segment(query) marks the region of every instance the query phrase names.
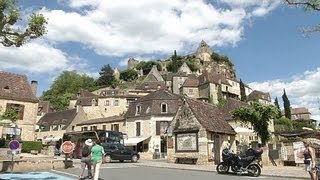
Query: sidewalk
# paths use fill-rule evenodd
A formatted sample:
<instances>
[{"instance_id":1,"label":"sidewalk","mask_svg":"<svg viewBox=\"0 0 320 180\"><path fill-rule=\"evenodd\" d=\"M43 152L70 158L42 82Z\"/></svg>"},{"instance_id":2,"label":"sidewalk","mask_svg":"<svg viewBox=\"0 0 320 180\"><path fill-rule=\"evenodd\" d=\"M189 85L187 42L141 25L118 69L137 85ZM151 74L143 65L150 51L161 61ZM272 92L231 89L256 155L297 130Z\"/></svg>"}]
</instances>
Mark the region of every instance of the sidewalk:
<instances>
[{"instance_id":1,"label":"sidewalk","mask_svg":"<svg viewBox=\"0 0 320 180\"><path fill-rule=\"evenodd\" d=\"M286 178L291 179L310 179L310 177L308 173L304 171L304 167L280 166L263 166L261 176L278 177ZM216 165L197 165L179 164L167 163L166 161L162 160L149 160L151 161L143 160L139 160L137 164L135 165L140 166L151 167L162 168L166 168L177 169L188 170L201 171L216 172Z\"/></svg>"}]
</instances>

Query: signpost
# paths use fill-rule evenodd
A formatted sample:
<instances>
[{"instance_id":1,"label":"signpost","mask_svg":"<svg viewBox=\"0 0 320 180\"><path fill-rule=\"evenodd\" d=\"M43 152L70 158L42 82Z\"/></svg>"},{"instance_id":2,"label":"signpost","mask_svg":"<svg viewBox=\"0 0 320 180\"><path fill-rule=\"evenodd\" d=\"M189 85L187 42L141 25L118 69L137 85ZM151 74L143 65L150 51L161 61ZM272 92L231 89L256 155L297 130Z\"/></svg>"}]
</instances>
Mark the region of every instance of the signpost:
<instances>
[{"instance_id":1,"label":"signpost","mask_svg":"<svg viewBox=\"0 0 320 180\"><path fill-rule=\"evenodd\" d=\"M11 162L12 166L11 167L11 171L13 171L13 168L14 164L13 159L14 155L19 153L20 144L19 141L15 140L11 140L8 145L10 149L11 156L12 158L11 157Z\"/></svg>"},{"instance_id":2,"label":"signpost","mask_svg":"<svg viewBox=\"0 0 320 180\"><path fill-rule=\"evenodd\" d=\"M62 151L65 155L65 169L67 169L67 156L71 153L72 153L75 147L74 143L73 143L70 141L66 141L64 142L63 142L61 146L62 150Z\"/></svg>"}]
</instances>

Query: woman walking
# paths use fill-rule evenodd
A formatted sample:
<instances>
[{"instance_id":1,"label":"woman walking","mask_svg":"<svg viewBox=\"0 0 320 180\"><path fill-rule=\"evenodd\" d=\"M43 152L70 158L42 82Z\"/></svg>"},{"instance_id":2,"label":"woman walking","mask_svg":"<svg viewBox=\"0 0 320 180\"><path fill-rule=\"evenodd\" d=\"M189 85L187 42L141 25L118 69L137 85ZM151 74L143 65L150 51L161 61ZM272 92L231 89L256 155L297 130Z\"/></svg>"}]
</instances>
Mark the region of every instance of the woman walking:
<instances>
[{"instance_id":1,"label":"woman walking","mask_svg":"<svg viewBox=\"0 0 320 180\"><path fill-rule=\"evenodd\" d=\"M303 140L303 142L305 149L303 152L304 162L305 166L305 170L308 171L311 177L311 180L316 180L316 172L315 167L316 163L315 161L316 159L315 154L315 150L310 146L310 142L307 140Z\"/></svg>"},{"instance_id":2,"label":"woman walking","mask_svg":"<svg viewBox=\"0 0 320 180\"><path fill-rule=\"evenodd\" d=\"M100 167L102 163L102 161L104 154L105 154L104 149L101 145L101 144L100 140L97 140L95 145L92 147L91 152L91 159L93 166L93 168L94 180L98 180L99 179L99 175Z\"/></svg>"}]
</instances>

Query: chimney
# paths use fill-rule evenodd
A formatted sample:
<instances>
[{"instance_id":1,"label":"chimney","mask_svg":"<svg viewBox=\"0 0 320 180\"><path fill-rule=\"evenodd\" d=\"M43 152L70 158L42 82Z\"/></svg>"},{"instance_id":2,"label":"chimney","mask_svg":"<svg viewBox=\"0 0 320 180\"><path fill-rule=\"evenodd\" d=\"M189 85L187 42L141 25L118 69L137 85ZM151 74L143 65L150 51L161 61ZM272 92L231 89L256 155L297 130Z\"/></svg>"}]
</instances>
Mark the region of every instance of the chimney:
<instances>
[{"instance_id":1,"label":"chimney","mask_svg":"<svg viewBox=\"0 0 320 180\"><path fill-rule=\"evenodd\" d=\"M37 95L37 88L38 82L34 80L32 80L31 83L31 88L32 92L36 97Z\"/></svg>"}]
</instances>

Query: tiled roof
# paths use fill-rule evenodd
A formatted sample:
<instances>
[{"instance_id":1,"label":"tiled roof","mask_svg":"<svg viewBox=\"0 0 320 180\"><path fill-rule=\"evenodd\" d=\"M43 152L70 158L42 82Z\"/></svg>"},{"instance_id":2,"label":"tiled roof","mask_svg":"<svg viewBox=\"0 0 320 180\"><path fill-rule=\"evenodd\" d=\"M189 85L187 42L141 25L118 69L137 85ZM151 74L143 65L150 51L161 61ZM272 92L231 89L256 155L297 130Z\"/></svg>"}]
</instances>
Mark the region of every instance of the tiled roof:
<instances>
[{"instance_id":1,"label":"tiled roof","mask_svg":"<svg viewBox=\"0 0 320 180\"><path fill-rule=\"evenodd\" d=\"M208 83L221 84L230 85L226 78L222 74L218 74L213 72L203 71L203 74L199 76L199 85L205 84Z\"/></svg>"},{"instance_id":2,"label":"tiled roof","mask_svg":"<svg viewBox=\"0 0 320 180\"><path fill-rule=\"evenodd\" d=\"M53 125L65 125L63 129L63 130L67 128L73 120L75 117L77 113L76 109L72 109L63 111L48 113L43 116L37 123L37 125L42 125L47 127Z\"/></svg>"},{"instance_id":3,"label":"tiled roof","mask_svg":"<svg viewBox=\"0 0 320 180\"><path fill-rule=\"evenodd\" d=\"M174 115L181 104L182 100L182 96L177 95L164 90L158 90L140 98L137 101L130 103L128 110L125 115L125 117L135 117L153 115L159 115L163 116ZM163 103L167 104L167 113L161 113L161 104L164 104ZM137 105L141 107L141 111L138 116L137 114L136 116L136 109Z\"/></svg>"},{"instance_id":4,"label":"tiled roof","mask_svg":"<svg viewBox=\"0 0 320 180\"><path fill-rule=\"evenodd\" d=\"M78 94L71 98L74 100L78 99L79 98L94 97L98 97L98 95L92 93L86 90L81 90L77 93Z\"/></svg>"},{"instance_id":5,"label":"tiled roof","mask_svg":"<svg viewBox=\"0 0 320 180\"><path fill-rule=\"evenodd\" d=\"M302 107L298 108L293 108L291 109L291 113L292 115L299 114L311 114L306 107Z\"/></svg>"},{"instance_id":6,"label":"tiled roof","mask_svg":"<svg viewBox=\"0 0 320 180\"><path fill-rule=\"evenodd\" d=\"M154 82L144 82L139 86L135 89L138 90L166 90L167 88L165 82L166 81L156 81Z\"/></svg>"},{"instance_id":7,"label":"tiled roof","mask_svg":"<svg viewBox=\"0 0 320 180\"><path fill-rule=\"evenodd\" d=\"M254 100L257 98L260 99L265 100L270 102L271 100L270 94L268 93L263 92L255 90L251 92L247 97L247 98L249 101Z\"/></svg>"},{"instance_id":8,"label":"tiled roof","mask_svg":"<svg viewBox=\"0 0 320 180\"><path fill-rule=\"evenodd\" d=\"M238 108L243 107L249 107L250 105L246 103L239 100L234 99L232 98L228 98L224 105L221 107L219 107L219 111L223 114L224 114L224 119L227 120L232 120L232 113L231 115L232 111L233 111Z\"/></svg>"},{"instance_id":9,"label":"tiled roof","mask_svg":"<svg viewBox=\"0 0 320 180\"><path fill-rule=\"evenodd\" d=\"M199 122L206 130L217 133L230 134L234 135L236 133L226 120L225 118L225 114L220 111L218 107L211 105L211 104L200 101L195 100L190 98L185 99L193 113Z\"/></svg>"},{"instance_id":10,"label":"tiled roof","mask_svg":"<svg viewBox=\"0 0 320 180\"><path fill-rule=\"evenodd\" d=\"M188 76L188 77L185 82L184 81L183 87L198 87L199 83L199 81L197 77L195 76Z\"/></svg>"},{"instance_id":11,"label":"tiled roof","mask_svg":"<svg viewBox=\"0 0 320 180\"><path fill-rule=\"evenodd\" d=\"M41 115L42 113L46 114L47 113L53 112L53 109L50 105L50 101L40 101L38 104L38 115Z\"/></svg>"},{"instance_id":12,"label":"tiled roof","mask_svg":"<svg viewBox=\"0 0 320 180\"><path fill-rule=\"evenodd\" d=\"M81 97L77 99L76 104L76 105L87 106L92 106L94 102L94 106L97 106L98 104L98 97Z\"/></svg>"},{"instance_id":13,"label":"tiled roof","mask_svg":"<svg viewBox=\"0 0 320 180\"><path fill-rule=\"evenodd\" d=\"M28 81L27 77L25 75L21 75L7 72L0 71L0 99L7 99L21 101L34 102L38 102L38 100L36 96L32 93L31 86Z\"/></svg>"},{"instance_id":14,"label":"tiled roof","mask_svg":"<svg viewBox=\"0 0 320 180\"><path fill-rule=\"evenodd\" d=\"M123 121L126 119L122 116L110 116L112 117L107 117L95 119L92 119L82 123L77 124L77 126L85 125L96 124L107 123L116 122Z\"/></svg>"}]
</instances>

